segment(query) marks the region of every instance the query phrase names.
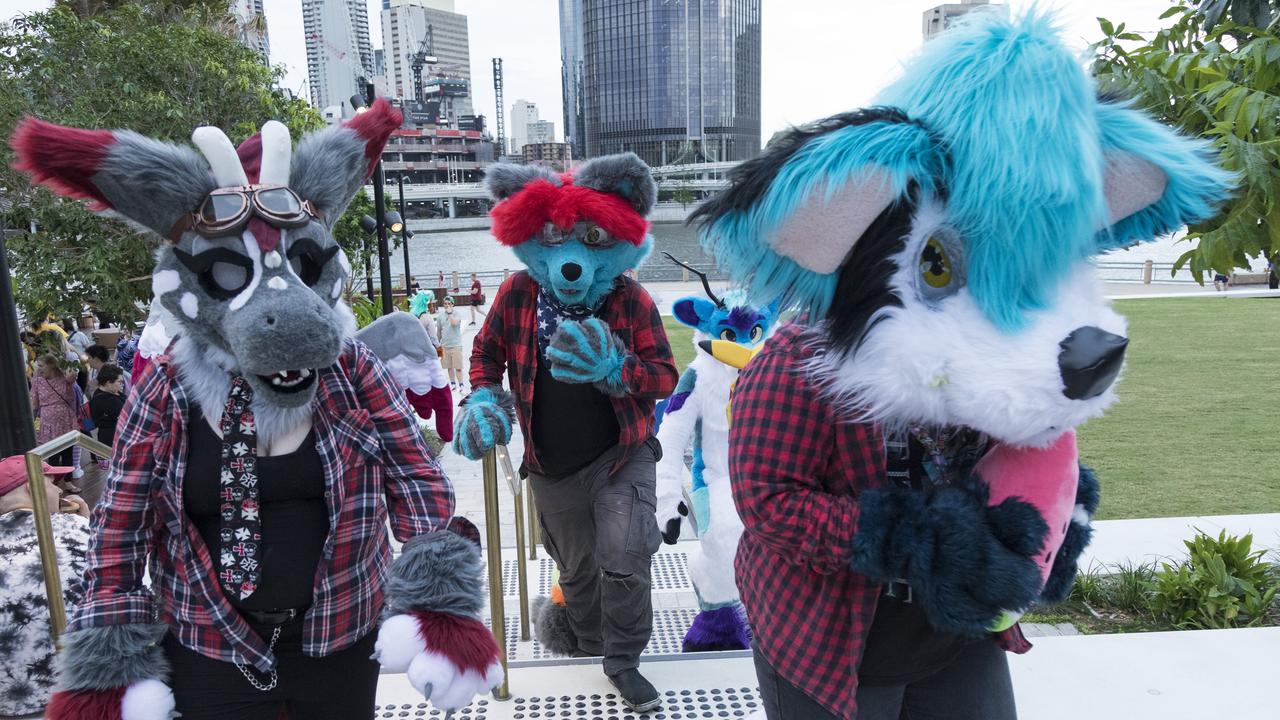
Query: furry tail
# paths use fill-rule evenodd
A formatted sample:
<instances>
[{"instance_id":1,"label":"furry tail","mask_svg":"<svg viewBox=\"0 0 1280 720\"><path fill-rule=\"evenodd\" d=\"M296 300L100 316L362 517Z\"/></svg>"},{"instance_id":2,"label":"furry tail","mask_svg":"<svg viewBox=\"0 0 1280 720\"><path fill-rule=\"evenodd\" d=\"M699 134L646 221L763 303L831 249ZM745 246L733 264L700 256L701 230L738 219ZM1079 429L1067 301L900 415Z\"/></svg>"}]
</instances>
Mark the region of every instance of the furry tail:
<instances>
[{"instance_id":1,"label":"furry tail","mask_svg":"<svg viewBox=\"0 0 1280 720\"><path fill-rule=\"evenodd\" d=\"M571 656L579 651L577 638L570 625L567 606L553 601L547 597L541 596L534 599L531 609L535 639L552 654L560 656Z\"/></svg>"}]
</instances>

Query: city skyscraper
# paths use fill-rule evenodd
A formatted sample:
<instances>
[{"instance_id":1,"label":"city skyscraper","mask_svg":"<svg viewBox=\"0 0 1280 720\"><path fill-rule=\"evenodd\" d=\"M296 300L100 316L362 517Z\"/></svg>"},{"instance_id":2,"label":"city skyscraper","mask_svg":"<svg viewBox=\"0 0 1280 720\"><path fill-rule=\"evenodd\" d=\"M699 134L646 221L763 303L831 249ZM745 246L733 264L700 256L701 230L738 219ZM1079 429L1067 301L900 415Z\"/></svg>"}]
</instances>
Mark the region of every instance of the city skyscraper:
<instances>
[{"instance_id":1,"label":"city skyscraper","mask_svg":"<svg viewBox=\"0 0 1280 720\"><path fill-rule=\"evenodd\" d=\"M760 150L760 0L668 0L659 4L632 0L561 0L562 50L566 132L571 142L580 135L583 151L574 150L577 158L632 151L654 166L683 162L734 161L752 158Z\"/></svg>"},{"instance_id":2,"label":"city skyscraper","mask_svg":"<svg viewBox=\"0 0 1280 720\"><path fill-rule=\"evenodd\" d=\"M302 4L311 101L312 105L323 110L331 106L346 104L351 95L364 90L358 85L357 78L363 77L371 81L374 75L373 51L369 37L367 8L365 0L302 0ZM351 113L349 105L344 108L344 113Z\"/></svg>"},{"instance_id":3,"label":"city skyscraper","mask_svg":"<svg viewBox=\"0 0 1280 720\"><path fill-rule=\"evenodd\" d=\"M444 100L437 112L454 124L460 116L473 114L467 16L455 12L453 0L384 0L381 14L386 76L390 93L409 101L420 100L434 103ZM430 56L424 65L422 82L424 98L417 97L414 69L414 55L423 52Z\"/></svg>"},{"instance_id":4,"label":"city skyscraper","mask_svg":"<svg viewBox=\"0 0 1280 720\"><path fill-rule=\"evenodd\" d=\"M270 65L269 44L266 21L264 11L263 0L232 0L229 6L231 14L236 18L237 28L237 37L239 41L262 56L264 64Z\"/></svg>"},{"instance_id":5,"label":"city skyscraper","mask_svg":"<svg viewBox=\"0 0 1280 720\"><path fill-rule=\"evenodd\" d=\"M525 144L530 143L529 127L540 120L539 111L535 103L518 98L512 105L508 122L510 143L510 155L520 155Z\"/></svg>"},{"instance_id":6,"label":"city skyscraper","mask_svg":"<svg viewBox=\"0 0 1280 720\"><path fill-rule=\"evenodd\" d=\"M923 14L923 38L927 41L951 26L953 22L965 14L973 10L989 6L988 0L961 0L960 2L943 4L927 10Z\"/></svg>"}]
</instances>

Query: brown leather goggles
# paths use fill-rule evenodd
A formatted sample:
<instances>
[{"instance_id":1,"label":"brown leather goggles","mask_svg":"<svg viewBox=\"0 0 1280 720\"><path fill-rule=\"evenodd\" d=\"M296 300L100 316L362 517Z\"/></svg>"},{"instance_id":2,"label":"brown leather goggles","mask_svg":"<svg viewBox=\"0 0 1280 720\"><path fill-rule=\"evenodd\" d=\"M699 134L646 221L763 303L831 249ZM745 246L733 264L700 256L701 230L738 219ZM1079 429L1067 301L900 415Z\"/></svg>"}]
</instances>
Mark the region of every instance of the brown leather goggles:
<instances>
[{"instance_id":1,"label":"brown leather goggles","mask_svg":"<svg viewBox=\"0 0 1280 720\"><path fill-rule=\"evenodd\" d=\"M170 231L169 238L176 243L186 231L193 230L207 237L223 236L238 233L255 216L276 228L293 228L305 226L313 219L322 220L323 216L309 201L301 199L294 191L284 185L249 185L233 187L219 188L209 193L194 212L180 218Z\"/></svg>"}]
</instances>

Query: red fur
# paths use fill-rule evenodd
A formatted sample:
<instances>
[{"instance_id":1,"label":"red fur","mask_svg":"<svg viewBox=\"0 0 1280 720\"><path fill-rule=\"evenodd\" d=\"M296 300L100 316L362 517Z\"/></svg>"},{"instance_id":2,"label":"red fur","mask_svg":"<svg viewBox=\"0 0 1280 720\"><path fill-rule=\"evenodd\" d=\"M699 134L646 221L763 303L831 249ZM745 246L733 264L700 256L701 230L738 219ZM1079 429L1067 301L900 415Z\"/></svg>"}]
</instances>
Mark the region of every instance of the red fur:
<instances>
[{"instance_id":1,"label":"red fur","mask_svg":"<svg viewBox=\"0 0 1280 720\"><path fill-rule=\"evenodd\" d=\"M366 142L365 156L369 161L366 180L371 177L375 166L392 132L401 126L403 119L402 113L397 109L393 108L385 98L378 98L370 108L344 123L344 127L354 130L360 138Z\"/></svg>"},{"instance_id":2,"label":"red fur","mask_svg":"<svg viewBox=\"0 0 1280 720\"><path fill-rule=\"evenodd\" d=\"M566 231L579 221L588 220L601 226L613 236L639 246L648 232L649 224L628 202L619 196L585 187L568 184L558 187L544 179L536 179L527 184L524 188L495 205L491 211L493 234L503 245L514 246L519 245L540 232L547 221ZM567 176L561 176L567 181L572 180Z\"/></svg>"},{"instance_id":3,"label":"red fur","mask_svg":"<svg viewBox=\"0 0 1280 720\"><path fill-rule=\"evenodd\" d=\"M443 655L461 670L474 670L483 676L491 665L499 660L499 649L492 635L482 622L473 618L466 618L446 613L430 611L413 611L412 615L417 619L419 627L419 637L430 651Z\"/></svg>"},{"instance_id":4,"label":"red fur","mask_svg":"<svg viewBox=\"0 0 1280 720\"><path fill-rule=\"evenodd\" d=\"M453 438L453 424L452 417L453 401L451 392L449 387L439 387L421 395L406 389L406 397L417 413L424 419L428 419L435 415L437 433L444 442L451 442Z\"/></svg>"},{"instance_id":5,"label":"red fur","mask_svg":"<svg viewBox=\"0 0 1280 720\"><path fill-rule=\"evenodd\" d=\"M261 133L255 133L240 144L237 148L237 154L250 184L255 184L259 182L262 156Z\"/></svg>"},{"instance_id":6,"label":"red fur","mask_svg":"<svg viewBox=\"0 0 1280 720\"><path fill-rule=\"evenodd\" d=\"M45 712L45 720L122 720L122 703L126 688L122 687L99 691L60 691L53 694Z\"/></svg>"},{"instance_id":7,"label":"red fur","mask_svg":"<svg viewBox=\"0 0 1280 720\"><path fill-rule=\"evenodd\" d=\"M113 133L105 130L88 130L66 127L42 121L32 117L25 117L18 125L10 139L10 145L18 157L13 167L30 175L36 183L45 185L54 192L67 197L92 200L91 209L98 210L110 208L110 204L91 179L101 168L110 148L116 142Z\"/></svg>"}]
</instances>

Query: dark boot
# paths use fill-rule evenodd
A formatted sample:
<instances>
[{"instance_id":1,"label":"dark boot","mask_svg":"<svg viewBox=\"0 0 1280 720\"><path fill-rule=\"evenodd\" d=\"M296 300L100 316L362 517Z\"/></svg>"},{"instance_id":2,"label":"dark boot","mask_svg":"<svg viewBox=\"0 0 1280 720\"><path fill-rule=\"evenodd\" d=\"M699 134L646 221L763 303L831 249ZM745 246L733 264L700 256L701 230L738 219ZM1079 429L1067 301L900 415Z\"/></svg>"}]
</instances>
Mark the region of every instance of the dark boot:
<instances>
[{"instance_id":1,"label":"dark boot","mask_svg":"<svg viewBox=\"0 0 1280 720\"><path fill-rule=\"evenodd\" d=\"M639 673L638 669L632 668L607 676L611 683L618 691L624 704L632 710L641 713L649 712L660 707L662 698L652 684Z\"/></svg>"}]
</instances>

